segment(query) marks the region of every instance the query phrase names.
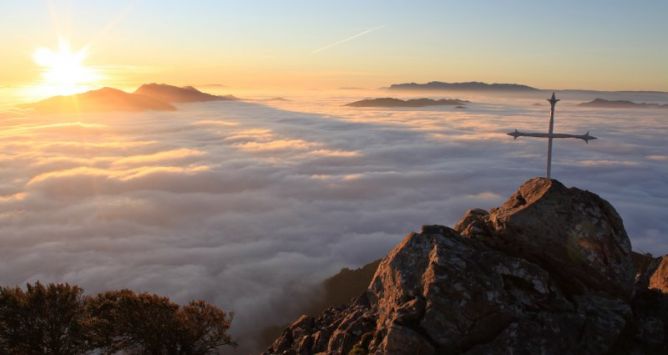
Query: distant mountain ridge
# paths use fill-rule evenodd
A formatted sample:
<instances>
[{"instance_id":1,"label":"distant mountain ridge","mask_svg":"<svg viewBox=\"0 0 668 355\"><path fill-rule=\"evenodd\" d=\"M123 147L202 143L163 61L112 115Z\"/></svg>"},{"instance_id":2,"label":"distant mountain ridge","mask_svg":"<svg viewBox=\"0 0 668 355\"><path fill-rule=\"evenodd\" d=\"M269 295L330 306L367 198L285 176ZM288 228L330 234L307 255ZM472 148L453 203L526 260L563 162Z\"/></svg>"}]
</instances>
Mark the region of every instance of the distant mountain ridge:
<instances>
[{"instance_id":1,"label":"distant mountain ridge","mask_svg":"<svg viewBox=\"0 0 668 355\"><path fill-rule=\"evenodd\" d=\"M436 100L427 98L411 99L405 100L394 98L376 98L372 99L365 99L346 104L346 106L357 107L422 107L435 106L450 105L457 106L469 103L469 101L457 99L438 99Z\"/></svg>"},{"instance_id":2,"label":"distant mountain ridge","mask_svg":"<svg viewBox=\"0 0 668 355\"><path fill-rule=\"evenodd\" d=\"M54 96L38 102L22 105L27 108L31 108L38 112L45 113L101 112L109 112L120 111L131 112L154 111L174 111L178 109L172 104L179 103L236 100L235 96L218 96L202 92L191 86L179 87L173 85L152 83L142 85L132 94L118 89L107 87L78 94L63 96Z\"/></svg>"},{"instance_id":3,"label":"distant mountain ridge","mask_svg":"<svg viewBox=\"0 0 668 355\"><path fill-rule=\"evenodd\" d=\"M539 91L539 89L525 85L512 83L499 83L469 82L456 82L452 83L436 81L432 81L427 83L407 83L393 84L387 89L394 90L449 90L472 91L511 91L515 92L520 91Z\"/></svg>"},{"instance_id":4,"label":"distant mountain ridge","mask_svg":"<svg viewBox=\"0 0 668 355\"><path fill-rule=\"evenodd\" d=\"M605 108L616 108L620 109L629 108L659 108L668 109L668 104L641 103L637 103L632 101L626 100L608 100L600 98L597 98L591 101L579 104L578 106L586 107Z\"/></svg>"},{"instance_id":5,"label":"distant mountain ridge","mask_svg":"<svg viewBox=\"0 0 668 355\"><path fill-rule=\"evenodd\" d=\"M626 94L636 94L659 95L661 96L668 95L668 91L648 90L604 90L582 89L554 89L538 88L522 84L514 83L490 83L474 81L464 82L450 82L433 81L425 83L417 83L413 82L392 84L384 89L402 91L400 90L411 91L417 91L421 90L430 91L457 91L488 91L523 92L542 92L540 91L575 94L595 94L599 93Z\"/></svg>"},{"instance_id":6,"label":"distant mountain ridge","mask_svg":"<svg viewBox=\"0 0 668 355\"><path fill-rule=\"evenodd\" d=\"M137 89L134 94L146 95L166 102L173 103L200 102L212 101L235 100L236 98L230 95L226 96L221 96L205 93L191 86L178 87L176 86L165 84L151 83L149 84L144 84Z\"/></svg>"}]
</instances>

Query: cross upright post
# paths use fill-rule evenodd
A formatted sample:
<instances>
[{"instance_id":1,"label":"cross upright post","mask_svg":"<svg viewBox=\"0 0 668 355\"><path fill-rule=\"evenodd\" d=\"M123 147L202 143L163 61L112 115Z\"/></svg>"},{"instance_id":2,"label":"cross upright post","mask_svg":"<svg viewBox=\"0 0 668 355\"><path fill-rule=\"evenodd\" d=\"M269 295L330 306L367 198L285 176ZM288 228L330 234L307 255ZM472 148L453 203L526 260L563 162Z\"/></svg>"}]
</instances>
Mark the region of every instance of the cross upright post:
<instances>
[{"instance_id":1,"label":"cross upright post","mask_svg":"<svg viewBox=\"0 0 668 355\"><path fill-rule=\"evenodd\" d=\"M548 145L547 168L547 179L551 178L551 172L552 150L553 139L554 125L554 116L556 103L560 100L556 98L554 91L552 97L547 100L551 106L550 114L549 129Z\"/></svg>"},{"instance_id":2,"label":"cross upright post","mask_svg":"<svg viewBox=\"0 0 668 355\"><path fill-rule=\"evenodd\" d=\"M583 135L568 134L562 133L554 133L554 120L556 103L560 100L556 98L554 91L551 97L547 101L551 104L550 113L550 117L548 133L522 132L515 129L514 132L506 133L516 139L523 136L526 137L548 138L547 167L547 178L551 178L552 147L554 138L568 138L583 139L587 145L589 141L597 139L596 137L592 136L587 132Z\"/></svg>"}]
</instances>

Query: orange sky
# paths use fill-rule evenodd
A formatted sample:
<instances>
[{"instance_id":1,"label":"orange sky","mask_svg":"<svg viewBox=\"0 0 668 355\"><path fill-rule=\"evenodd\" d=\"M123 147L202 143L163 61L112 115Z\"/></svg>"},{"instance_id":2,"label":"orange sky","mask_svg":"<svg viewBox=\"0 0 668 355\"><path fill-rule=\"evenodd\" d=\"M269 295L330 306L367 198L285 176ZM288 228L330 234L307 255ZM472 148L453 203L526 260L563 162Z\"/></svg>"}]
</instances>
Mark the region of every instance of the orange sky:
<instances>
[{"instance_id":1,"label":"orange sky","mask_svg":"<svg viewBox=\"0 0 668 355\"><path fill-rule=\"evenodd\" d=\"M269 1L237 2L202 1L192 4L176 1L120 1L101 4L82 1L30 0L0 4L0 12L10 14L0 25L4 63L0 68L0 86L40 86L46 69L37 65L32 57L38 48L57 50L59 37L68 39L74 52L86 46L89 54L81 64L99 74L88 86L135 87L145 82L166 82L186 85L222 84L230 88L309 89L329 89L343 87L376 88L398 82L457 81L515 82L543 88L572 88L618 90L668 90L668 48L659 44L668 29L662 15L668 10L665 1L644 2L642 8L619 1L606 2L607 8L571 1L553 7L522 0L510 7L472 1L465 4L435 1L404 2L375 0L363 3L348 1L314 3L294 0L278 3Z\"/></svg>"}]
</instances>

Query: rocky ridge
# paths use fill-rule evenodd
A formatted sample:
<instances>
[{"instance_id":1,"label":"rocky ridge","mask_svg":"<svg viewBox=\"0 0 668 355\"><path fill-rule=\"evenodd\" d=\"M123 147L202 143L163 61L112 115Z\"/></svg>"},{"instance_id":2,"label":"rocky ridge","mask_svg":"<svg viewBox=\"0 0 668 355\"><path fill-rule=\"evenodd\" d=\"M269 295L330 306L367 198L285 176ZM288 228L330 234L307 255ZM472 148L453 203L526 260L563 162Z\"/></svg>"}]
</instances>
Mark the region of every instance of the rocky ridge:
<instances>
[{"instance_id":1,"label":"rocky ridge","mask_svg":"<svg viewBox=\"0 0 668 355\"><path fill-rule=\"evenodd\" d=\"M477 209L468 211L453 229L443 226L423 226L421 233L411 233L382 259L366 291L346 305L330 308L315 317L304 315L290 325L264 354L533 354L659 354L668 352L668 257L658 258L634 253L620 217L609 203L593 193L575 188L567 188L556 180L536 178L526 182L501 206L488 211Z\"/></svg>"}]
</instances>

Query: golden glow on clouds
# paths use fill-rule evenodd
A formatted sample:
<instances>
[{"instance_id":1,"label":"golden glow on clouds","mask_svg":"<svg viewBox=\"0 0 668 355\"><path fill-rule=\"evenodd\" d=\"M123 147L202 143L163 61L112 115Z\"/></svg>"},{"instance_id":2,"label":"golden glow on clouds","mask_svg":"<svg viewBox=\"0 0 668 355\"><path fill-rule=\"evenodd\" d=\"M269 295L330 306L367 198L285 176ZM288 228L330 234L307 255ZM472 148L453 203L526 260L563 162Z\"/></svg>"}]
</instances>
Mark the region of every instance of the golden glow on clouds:
<instances>
[{"instance_id":1,"label":"golden glow on clouds","mask_svg":"<svg viewBox=\"0 0 668 355\"><path fill-rule=\"evenodd\" d=\"M244 142L233 145L237 148L243 151L259 153L288 151L295 152L303 152L311 156L322 157L350 158L360 156L360 152L347 150L330 149L323 147L322 143L295 138L280 138L275 135L271 129L254 128L239 131L239 132L228 137L227 141L232 141L239 140Z\"/></svg>"},{"instance_id":2,"label":"golden glow on clouds","mask_svg":"<svg viewBox=\"0 0 668 355\"><path fill-rule=\"evenodd\" d=\"M100 178L121 181L129 181L161 174L188 175L209 171L209 167L205 165L188 166L184 167L168 166L149 166L151 165L125 170L119 170L83 167L79 167L44 173L38 175L30 179L26 184L27 187L55 179L62 179L88 177L93 178Z\"/></svg>"},{"instance_id":3,"label":"golden glow on clouds","mask_svg":"<svg viewBox=\"0 0 668 355\"><path fill-rule=\"evenodd\" d=\"M668 155L648 155L646 158L650 160L661 161L668 161Z\"/></svg>"},{"instance_id":4,"label":"golden glow on clouds","mask_svg":"<svg viewBox=\"0 0 668 355\"><path fill-rule=\"evenodd\" d=\"M239 148L246 151L262 152L266 151L287 150L305 150L314 146L316 144L300 139L278 139L274 140L265 140L257 142L248 142L238 145Z\"/></svg>"},{"instance_id":5,"label":"golden glow on clouds","mask_svg":"<svg viewBox=\"0 0 668 355\"><path fill-rule=\"evenodd\" d=\"M30 125L21 125L17 127L13 127L6 129L0 130L0 137L14 137L20 135L27 135L39 130L61 133L73 133L77 131L84 130L88 135L89 131L86 129L94 129L107 127L105 125L93 123L71 122L58 122L58 123Z\"/></svg>"},{"instance_id":6,"label":"golden glow on clouds","mask_svg":"<svg viewBox=\"0 0 668 355\"><path fill-rule=\"evenodd\" d=\"M122 158L114 162L114 164L123 165L140 164L150 162L154 162L200 156L205 153L201 151L196 149L181 148L179 149L175 149L153 153L152 154L138 155Z\"/></svg>"}]
</instances>

